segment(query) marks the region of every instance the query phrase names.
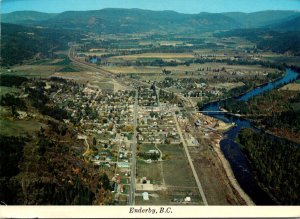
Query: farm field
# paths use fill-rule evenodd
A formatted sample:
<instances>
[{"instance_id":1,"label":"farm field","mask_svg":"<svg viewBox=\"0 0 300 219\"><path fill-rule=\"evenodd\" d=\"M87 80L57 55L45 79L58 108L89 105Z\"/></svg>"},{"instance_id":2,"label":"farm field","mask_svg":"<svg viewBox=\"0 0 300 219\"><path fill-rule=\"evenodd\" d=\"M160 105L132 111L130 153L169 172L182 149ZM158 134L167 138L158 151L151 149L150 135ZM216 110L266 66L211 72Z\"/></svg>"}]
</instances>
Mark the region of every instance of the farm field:
<instances>
[{"instance_id":1,"label":"farm field","mask_svg":"<svg viewBox=\"0 0 300 219\"><path fill-rule=\"evenodd\" d=\"M194 72L194 74L200 73L203 74L214 74L216 73L207 70L207 68L212 69L221 69L224 67L228 72L237 71L242 74L245 74L246 76L258 74L264 74L267 72L277 72L279 71L271 68L264 68L260 66L256 66L250 65L252 66L242 65L228 65L224 63L206 63L204 64L192 64L188 66L184 65L172 66L165 66L161 67L155 66L101 66L101 68L114 73L127 74L141 74L141 76L144 74L161 74L165 68L165 70L170 71L174 74L186 74L186 72L190 73ZM200 72L199 69L204 69L205 70ZM222 73L226 75L224 72L218 72L218 74ZM192 74L188 76L193 76Z\"/></svg>"},{"instance_id":2,"label":"farm field","mask_svg":"<svg viewBox=\"0 0 300 219\"><path fill-rule=\"evenodd\" d=\"M174 59L189 58L193 58L195 57L194 54L190 53L141 53L143 54L139 54L120 56L115 56L108 59L107 61L111 62L115 59L133 60L140 59L150 58L161 59Z\"/></svg>"}]
</instances>

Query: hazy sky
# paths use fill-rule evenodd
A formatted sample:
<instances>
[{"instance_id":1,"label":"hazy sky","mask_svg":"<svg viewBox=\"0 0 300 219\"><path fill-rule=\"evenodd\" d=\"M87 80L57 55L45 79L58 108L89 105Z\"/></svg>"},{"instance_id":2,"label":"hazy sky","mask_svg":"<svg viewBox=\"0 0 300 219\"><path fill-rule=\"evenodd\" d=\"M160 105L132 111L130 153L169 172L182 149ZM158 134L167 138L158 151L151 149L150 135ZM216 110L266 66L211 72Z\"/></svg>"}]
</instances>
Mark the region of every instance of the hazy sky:
<instances>
[{"instance_id":1,"label":"hazy sky","mask_svg":"<svg viewBox=\"0 0 300 219\"><path fill-rule=\"evenodd\" d=\"M234 11L251 12L265 10L300 10L300 0L2 0L1 8L1 12L4 13L23 10L32 10L44 12L61 12L71 10L95 10L105 8L137 8L155 10L172 10L185 13L214 12L223 12Z\"/></svg>"}]
</instances>

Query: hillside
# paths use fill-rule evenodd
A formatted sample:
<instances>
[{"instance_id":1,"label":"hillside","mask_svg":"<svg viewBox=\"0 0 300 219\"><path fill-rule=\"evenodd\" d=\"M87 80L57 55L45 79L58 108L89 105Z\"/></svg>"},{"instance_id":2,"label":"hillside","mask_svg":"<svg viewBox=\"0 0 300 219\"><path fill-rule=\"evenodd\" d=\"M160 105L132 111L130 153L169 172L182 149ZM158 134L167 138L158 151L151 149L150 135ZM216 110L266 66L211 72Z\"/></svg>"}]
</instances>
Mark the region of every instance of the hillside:
<instances>
[{"instance_id":1,"label":"hillside","mask_svg":"<svg viewBox=\"0 0 300 219\"><path fill-rule=\"evenodd\" d=\"M275 28L281 30L286 30L293 31L295 30L300 31L300 16L298 16L294 18L283 22L272 26L274 27L272 28Z\"/></svg>"},{"instance_id":2,"label":"hillside","mask_svg":"<svg viewBox=\"0 0 300 219\"><path fill-rule=\"evenodd\" d=\"M54 51L62 48L66 48L69 41L75 41L80 35L70 31L65 31L50 29L45 29L30 27L26 27L18 25L12 24L1 23L2 34L1 35L1 55L0 64L3 66L8 66L21 63L25 60L31 59L35 57L37 58L50 57L52 56Z\"/></svg>"},{"instance_id":3,"label":"hillside","mask_svg":"<svg viewBox=\"0 0 300 219\"><path fill-rule=\"evenodd\" d=\"M248 29L237 29L223 32L215 34L216 37L241 37L246 39L256 44L257 48L266 51L272 51L278 53L289 53L298 56L300 55L300 31L281 31L273 30L265 28L250 28Z\"/></svg>"},{"instance_id":4,"label":"hillside","mask_svg":"<svg viewBox=\"0 0 300 219\"><path fill-rule=\"evenodd\" d=\"M52 13L47 13L32 11L16 11L18 12L13 12L1 15L1 22L7 23L20 24L33 24L39 21L50 19L50 18L55 16L58 14Z\"/></svg>"},{"instance_id":5,"label":"hillside","mask_svg":"<svg viewBox=\"0 0 300 219\"><path fill-rule=\"evenodd\" d=\"M222 14L233 19L240 22L244 29L245 28L255 28L267 26L278 23L283 22L300 15L300 13L295 11L283 11L277 10L279 11L265 11L249 13L235 12L224 13Z\"/></svg>"},{"instance_id":6,"label":"hillside","mask_svg":"<svg viewBox=\"0 0 300 219\"><path fill-rule=\"evenodd\" d=\"M69 11L57 14L52 14L29 11L14 12L2 15L2 22L27 25L36 25L45 27L73 29L103 33L128 33L153 31L160 32L197 32L221 30L227 30L239 28L254 28L268 26L285 22L300 15L300 13L295 11L265 11L250 13L233 12L227 13L207 13L203 12L198 14L185 14L172 11L156 11L137 9L118 9L106 8L108 9L85 11Z\"/></svg>"},{"instance_id":7,"label":"hillside","mask_svg":"<svg viewBox=\"0 0 300 219\"><path fill-rule=\"evenodd\" d=\"M239 23L230 18L220 14L202 13L194 15L183 14L171 11L154 11L135 9L102 9L104 10L75 12L74 11L64 12L46 21L38 23L41 25L56 28L64 28L77 29L102 33L123 33L146 32L153 31L158 32L162 31L175 32L185 32L212 31L218 29L224 30L239 27Z\"/></svg>"}]
</instances>

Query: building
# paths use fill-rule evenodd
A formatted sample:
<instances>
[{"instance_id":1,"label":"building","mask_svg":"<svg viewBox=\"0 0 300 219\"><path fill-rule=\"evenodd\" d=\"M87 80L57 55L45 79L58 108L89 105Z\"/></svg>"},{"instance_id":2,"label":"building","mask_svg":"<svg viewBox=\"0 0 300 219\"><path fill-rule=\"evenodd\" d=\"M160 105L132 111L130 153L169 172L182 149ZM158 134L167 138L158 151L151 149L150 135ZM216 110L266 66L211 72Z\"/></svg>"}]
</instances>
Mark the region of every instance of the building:
<instances>
[{"instance_id":1,"label":"building","mask_svg":"<svg viewBox=\"0 0 300 219\"><path fill-rule=\"evenodd\" d=\"M142 193L143 197L144 202L145 201L149 200L149 196L148 192L144 192Z\"/></svg>"}]
</instances>

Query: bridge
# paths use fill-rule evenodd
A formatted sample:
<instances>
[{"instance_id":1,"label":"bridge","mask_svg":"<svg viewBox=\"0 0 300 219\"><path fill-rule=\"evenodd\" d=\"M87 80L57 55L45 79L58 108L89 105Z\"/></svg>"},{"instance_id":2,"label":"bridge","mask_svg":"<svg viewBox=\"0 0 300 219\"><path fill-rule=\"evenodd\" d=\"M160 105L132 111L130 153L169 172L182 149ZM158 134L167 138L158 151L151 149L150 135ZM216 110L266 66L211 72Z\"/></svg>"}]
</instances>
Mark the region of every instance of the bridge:
<instances>
[{"instance_id":1,"label":"bridge","mask_svg":"<svg viewBox=\"0 0 300 219\"><path fill-rule=\"evenodd\" d=\"M241 117L242 115L234 113L233 113L226 111L220 111L214 110L216 111L196 111L202 113L206 115L216 115L220 114L218 115L222 114L233 115L231 116Z\"/></svg>"},{"instance_id":2,"label":"bridge","mask_svg":"<svg viewBox=\"0 0 300 219\"><path fill-rule=\"evenodd\" d=\"M228 113L225 111L199 111L197 112L204 113Z\"/></svg>"}]
</instances>

